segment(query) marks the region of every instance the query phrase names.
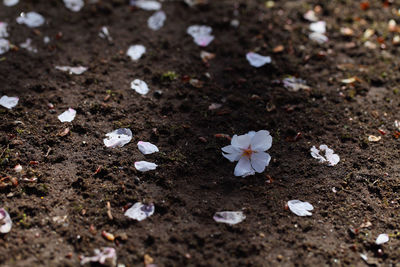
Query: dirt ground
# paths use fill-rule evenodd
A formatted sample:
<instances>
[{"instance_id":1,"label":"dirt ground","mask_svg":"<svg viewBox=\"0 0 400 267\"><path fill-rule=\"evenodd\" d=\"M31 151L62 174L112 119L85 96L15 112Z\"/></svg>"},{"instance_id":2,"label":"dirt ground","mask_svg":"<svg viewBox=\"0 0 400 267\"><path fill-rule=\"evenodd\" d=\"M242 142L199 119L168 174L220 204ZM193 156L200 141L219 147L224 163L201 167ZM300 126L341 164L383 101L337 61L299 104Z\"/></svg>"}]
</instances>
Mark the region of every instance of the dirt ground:
<instances>
[{"instance_id":1,"label":"dirt ground","mask_svg":"<svg viewBox=\"0 0 400 267\"><path fill-rule=\"evenodd\" d=\"M34 53L20 47L0 56L0 95L19 96L20 102L11 111L0 106L0 176L18 178L18 186L2 178L0 203L11 215L13 230L0 238L0 261L3 266L77 266L82 255L90 256L96 248L115 247L120 265L144 266L144 256L158 266L363 266L367 265L400 266L400 184L399 133L393 123L399 116L399 47L391 42L400 29L388 30L389 19L400 21L398 1L370 1L369 6L358 1L260 1L252 0L212 1L208 4L190 7L181 1L165 1L161 6L168 16L164 26L158 32L147 28L147 20L154 12L132 8L127 1L117 0L87 4L80 12L70 12L61 1L26 0L13 7L0 6L0 21L9 23L10 42L17 46L29 37L38 52ZM233 176L234 164L221 156L221 148L231 143L215 134L235 135L263 129L269 130L273 138L272 148L268 151L272 159L265 172L244 178ZM309 10L315 10L319 19L326 21L328 42L320 45L308 38L310 22L302 17ZM205 49L197 46L186 32L187 27L196 23L211 26L216 39ZM124 207L139 201L155 204L155 214L140 223L124 216ZM123 147L112 149L104 146L103 139L107 133L123 126L133 131L133 140ZM320 163L310 155L310 147L326 144L340 155L341 161L333 167ZM242 223L232 226L214 222L213 213L225 210L243 211L247 218ZM35 29L15 23L19 13L36 10L46 18L46 24ZM314 206L313 216L299 217L285 209L286 202L293 199L308 201ZM251 67L245 56L250 50L272 57L272 63L259 68ZM310 89L293 92L284 87L281 80L289 75L304 79ZM133 44L145 45L148 51L136 63L126 56L126 50ZM140 139L159 146L160 153L144 156L135 146ZM130 88L131 81L137 78L147 81L151 92L143 97ZM55 69L55 65L88 66L89 70L81 75L70 75ZM142 173L135 170L134 161L147 160L159 165L156 170ZM70 107L77 110L76 119L70 123L61 123L56 116ZM112 44L98 36L101 26L107 26L113 39ZM379 246L375 244L376 237L383 233L390 234L389 242ZM205 65L200 57L202 49L217 56ZM112 242L102 237L102 230L111 233L117 238ZM341 27L350 27L354 32L348 36L341 35ZM208 110L211 103L222 103L221 109ZM24 166L22 173L16 174L13 167L17 164ZM369 134L382 138L376 142L368 141ZM107 214L107 201L111 204L112 220ZM65 136L58 134L68 127L71 132ZM238 28L231 25L233 19L240 21ZM375 30L369 37L364 33L367 29ZM43 42L44 36L51 37L48 45ZM341 81L356 76L350 84ZM201 83L191 84L189 79L198 79ZM365 262L359 254L369 257Z\"/></svg>"}]
</instances>

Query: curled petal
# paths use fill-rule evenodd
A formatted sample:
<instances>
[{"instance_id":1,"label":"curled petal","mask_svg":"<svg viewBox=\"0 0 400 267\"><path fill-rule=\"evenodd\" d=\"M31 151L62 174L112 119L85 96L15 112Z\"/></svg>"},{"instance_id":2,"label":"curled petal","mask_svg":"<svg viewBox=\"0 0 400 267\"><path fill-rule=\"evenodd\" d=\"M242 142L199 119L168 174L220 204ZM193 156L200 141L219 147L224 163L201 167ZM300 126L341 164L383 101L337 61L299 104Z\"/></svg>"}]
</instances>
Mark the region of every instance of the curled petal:
<instances>
[{"instance_id":1,"label":"curled petal","mask_svg":"<svg viewBox=\"0 0 400 267\"><path fill-rule=\"evenodd\" d=\"M254 151L260 152L261 151L265 151L269 149L272 145L272 138L269 132L270 131L263 130L259 130L261 131L256 132L252 139L251 140L251 149Z\"/></svg>"},{"instance_id":2,"label":"curled petal","mask_svg":"<svg viewBox=\"0 0 400 267\"><path fill-rule=\"evenodd\" d=\"M247 157L241 157L238 163L235 168L234 173L235 176L240 176L244 177L255 174L255 172L250 163L250 159Z\"/></svg>"},{"instance_id":3,"label":"curled petal","mask_svg":"<svg viewBox=\"0 0 400 267\"><path fill-rule=\"evenodd\" d=\"M234 153L228 154L222 153L222 155L230 161L232 162L237 161L240 159L241 155L241 153Z\"/></svg>"},{"instance_id":4,"label":"curled petal","mask_svg":"<svg viewBox=\"0 0 400 267\"><path fill-rule=\"evenodd\" d=\"M251 156L251 165L254 169L256 172L260 173L264 171L266 166L268 166L271 158L269 154L264 152L256 152L258 153L253 153Z\"/></svg>"},{"instance_id":5,"label":"curled petal","mask_svg":"<svg viewBox=\"0 0 400 267\"><path fill-rule=\"evenodd\" d=\"M234 135L231 141L231 145L237 148L244 149L248 149L250 145L251 139L251 135L247 134L243 135L239 135L241 136Z\"/></svg>"}]
</instances>

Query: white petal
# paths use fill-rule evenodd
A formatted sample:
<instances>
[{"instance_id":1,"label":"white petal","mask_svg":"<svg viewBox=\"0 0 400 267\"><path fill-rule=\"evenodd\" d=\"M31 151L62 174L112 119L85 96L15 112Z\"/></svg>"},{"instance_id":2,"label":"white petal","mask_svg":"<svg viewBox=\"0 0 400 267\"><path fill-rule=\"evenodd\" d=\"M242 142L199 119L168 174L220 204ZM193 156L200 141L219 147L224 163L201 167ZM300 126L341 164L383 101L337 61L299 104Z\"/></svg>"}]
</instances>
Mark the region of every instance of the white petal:
<instances>
[{"instance_id":1,"label":"white petal","mask_svg":"<svg viewBox=\"0 0 400 267\"><path fill-rule=\"evenodd\" d=\"M326 22L324 21L319 21L317 22L311 23L309 27L309 28L311 31L323 34L326 32Z\"/></svg>"},{"instance_id":2,"label":"white petal","mask_svg":"<svg viewBox=\"0 0 400 267\"><path fill-rule=\"evenodd\" d=\"M243 221L246 217L241 211L225 211L221 212L216 212L213 218L216 222L229 224L232 225L237 224Z\"/></svg>"},{"instance_id":3,"label":"white petal","mask_svg":"<svg viewBox=\"0 0 400 267\"><path fill-rule=\"evenodd\" d=\"M36 53L37 53L37 49L33 47L31 43L32 43L32 40L29 38L27 38L25 42L20 44L20 47L25 49L31 52Z\"/></svg>"},{"instance_id":4,"label":"white petal","mask_svg":"<svg viewBox=\"0 0 400 267\"><path fill-rule=\"evenodd\" d=\"M0 38L5 38L9 36L9 33L8 35L7 29L8 23L2 22L0 22Z\"/></svg>"},{"instance_id":5,"label":"white petal","mask_svg":"<svg viewBox=\"0 0 400 267\"><path fill-rule=\"evenodd\" d=\"M97 262L103 265L107 262L107 266L116 266L117 256L115 249L111 247L105 247L100 251L99 249L95 249L94 252L95 252L95 256L89 257L83 256L80 263L82 265L84 265L91 262Z\"/></svg>"},{"instance_id":6,"label":"white petal","mask_svg":"<svg viewBox=\"0 0 400 267\"><path fill-rule=\"evenodd\" d=\"M148 23L148 27L153 30L158 30L163 27L164 23L166 19L166 15L165 12L161 11L158 11L150 17L149 18L147 22Z\"/></svg>"},{"instance_id":7,"label":"white petal","mask_svg":"<svg viewBox=\"0 0 400 267\"><path fill-rule=\"evenodd\" d=\"M195 37L194 36L194 41L198 46L205 47L209 45L214 39L214 36L212 35L200 35Z\"/></svg>"},{"instance_id":8,"label":"white petal","mask_svg":"<svg viewBox=\"0 0 400 267\"><path fill-rule=\"evenodd\" d=\"M310 90L310 88L303 79L292 77L294 76L291 76L286 78L282 80L284 87L288 89L288 91L295 92L296 92L302 89L305 90Z\"/></svg>"},{"instance_id":9,"label":"white petal","mask_svg":"<svg viewBox=\"0 0 400 267\"><path fill-rule=\"evenodd\" d=\"M256 152L251 154L251 164L253 168L256 172L261 173L264 171L266 166L268 166L271 158L269 154L264 152Z\"/></svg>"},{"instance_id":10,"label":"white petal","mask_svg":"<svg viewBox=\"0 0 400 267\"><path fill-rule=\"evenodd\" d=\"M328 166L333 166L337 164L340 160L340 159L339 155L333 153L335 152L331 149L327 147L329 146L322 144L324 145L320 145L319 150L314 146L310 149L311 153L312 156L317 159L321 162L328 162ZM323 152L325 152L325 156L321 156L323 155L319 154Z\"/></svg>"},{"instance_id":11,"label":"white petal","mask_svg":"<svg viewBox=\"0 0 400 267\"><path fill-rule=\"evenodd\" d=\"M268 56L263 56L259 54L252 52L250 52L246 54L246 58L249 62L251 66L256 67L258 67L257 68L269 63L271 63L271 58Z\"/></svg>"},{"instance_id":12,"label":"white petal","mask_svg":"<svg viewBox=\"0 0 400 267\"><path fill-rule=\"evenodd\" d=\"M154 204L152 203L151 203L148 205L143 204L140 202L138 202L136 203L124 213L124 215L132 219L136 220L141 221L154 214L155 208Z\"/></svg>"},{"instance_id":13,"label":"white petal","mask_svg":"<svg viewBox=\"0 0 400 267\"><path fill-rule=\"evenodd\" d=\"M269 150L268 149L272 146L272 137L269 132L270 131L263 130L259 130L261 131L256 132L254 136L252 137L250 145L251 145L251 149L254 151L259 151L257 152Z\"/></svg>"},{"instance_id":14,"label":"white petal","mask_svg":"<svg viewBox=\"0 0 400 267\"><path fill-rule=\"evenodd\" d=\"M309 211L313 210L313 206L308 202L303 202L299 200L291 200L287 202L289 209L295 214L299 216L310 216L313 214Z\"/></svg>"},{"instance_id":15,"label":"white petal","mask_svg":"<svg viewBox=\"0 0 400 267\"><path fill-rule=\"evenodd\" d=\"M135 6L144 10L149 10L147 11L156 10L160 10L161 8L161 3L157 2L158 1L146 0L131 0L130 3L130 5Z\"/></svg>"},{"instance_id":16,"label":"white petal","mask_svg":"<svg viewBox=\"0 0 400 267\"><path fill-rule=\"evenodd\" d=\"M127 54L131 59L135 61L141 58L144 53L146 52L146 48L142 45L131 45L127 51Z\"/></svg>"},{"instance_id":17,"label":"white petal","mask_svg":"<svg viewBox=\"0 0 400 267\"><path fill-rule=\"evenodd\" d=\"M311 153L312 157L313 157L319 160L319 162L323 162L327 161L324 157L319 154L321 152L314 146L310 149Z\"/></svg>"},{"instance_id":18,"label":"white petal","mask_svg":"<svg viewBox=\"0 0 400 267\"><path fill-rule=\"evenodd\" d=\"M222 153L222 155L230 161L232 162L237 161L239 160L242 154L241 152L235 152L237 153L225 154L227 153Z\"/></svg>"},{"instance_id":19,"label":"white petal","mask_svg":"<svg viewBox=\"0 0 400 267\"><path fill-rule=\"evenodd\" d=\"M13 6L17 4L18 4L19 0L3 0L3 4L6 6Z\"/></svg>"},{"instance_id":20,"label":"white petal","mask_svg":"<svg viewBox=\"0 0 400 267\"><path fill-rule=\"evenodd\" d=\"M309 39L310 39L320 44L322 44L328 41L328 39L324 34L316 32L311 32L313 33L309 34Z\"/></svg>"},{"instance_id":21,"label":"white petal","mask_svg":"<svg viewBox=\"0 0 400 267\"><path fill-rule=\"evenodd\" d=\"M250 145L251 141L251 135L249 134L244 134L239 136L235 135L233 136L231 141L231 145L237 148L244 149L248 149Z\"/></svg>"},{"instance_id":22,"label":"white petal","mask_svg":"<svg viewBox=\"0 0 400 267\"><path fill-rule=\"evenodd\" d=\"M148 142L139 141L137 145L138 145L138 149L145 155L154 153L159 151L158 147L153 144L152 144Z\"/></svg>"},{"instance_id":23,"label":"white petal","mask_svg":"<svg viewBox=\"0 0 400 267\"><path fill-rule=\"evenodd\" d=\"M214 37L214 36L211 35L212 29L211 27L203 25L193 25L187 28L187 33L192 36L196 44L200 46L204 47L211 43L213 41Z\"/></svg>"},{"instance_id":24,"label":"white petal","mask_svg":"<svg viewBox=\"0 0 400 267\"><path fill-rule=\"evenodd\" d=\"M0 38L0 55L1 55L9 51L10 47L10 44L8 40L3 38Z\"/></svg>"},{"instance_id":25,"label":"white petal","mask_svg":"<svg viewBox=\"0 0 400 267\"><path fill-rule=\"evenodd\" d=\"M84 4L84 1L82 0L63 0L66 7L67 8L74 12L78 12L79 11L83 8Z\"/></svg>"},{"instance_id":26,"label":"white petal","mask_svg":"<svg viewBox=\"0 0 400 267\"><path fill-rule=\"evenodd\" d=\"M80 66L76 67L64 66L55 66L56 69L62 71L68 72L70 74L74 74L79 75L85 72L88 68L86 67Z\"/></svg>"},{"instance_id":27,"label":"white petal","mask_svg":"<svg viewBox=\"0 0 400 267\"><path fill-rule=\"evenodd\" d=\"M44 24L45 20L43 16L36 12L29 12L27 13L21 13L21 15L16 19L17 23L22 24L24 24L31 28L38 27Z\"/></svg>"},{"instance_id":28,"label":"white petal","mask_svg":"<svg viewBox=\"0 0 400 267\"><path fill-rule=\"evenodd\" d=\"M8 109L12 109L14 107L18 104L19 98L17 97L9 97L5 95L0 98L0 105Z\"/></svg>"},{"instance_id":29,"label":"white petal","mask_svg":"<svg viewBox=\"0 0 400 267\"><path fill-rule=\"evenodd\" d=\"M251 165L250 160L248 157L241 157L235 168L234 173L235 176L240 176L244 177L255 174L255 172Z\"/></svg>"},{"instance_id":30,"label":"white petal","mask_svg":"<svg viewBox=\"0 0 400 267\"><path fill-rule=\"evenodd\" d=\"M71 108L69 108L69 109L58 116L58 119L62 122L70 122L75 119L76 114L76 110L75 110Z\"/></svg>"},{"instance_id":31,"label":"white petal","mask_svg":"<svg viewBox=\"0 0 400 267\"><path fill-rule=\"evenodd\" d=\"M131 88L137 92L138 93L142 95L144 95L148 93L149 91L149 89L146 83L143 81L139 79L135 79L135 80L131 82Z\"/></svg>"},{"instance_id":32,"label":"white petal","mask_svg":"<svg viewBox=\"0 0 400 267\"><path fill-rule=\"evenodd\" d=\"M377 238L375 242L378 246L379 245L383 244L389 241L389 236L386 234L380 234Z\"/></svg>"},{"instance_id":33,"label":"white petal","mask_svg":"<svg viewBox=\"0 0 400 267\"><path fill-rule=\"evenodd\" d=\"M106 134L107 138L103 139L105 146L113 148L117 147L122 147L126 144L130 142L132 138L132 133L130 129L126 128L121 128Z\"/></svg>"},{"instance_id":34,"label":"white petal","mask_svg":"<svg viewBox=\"0 0 400 267\"><path fill-rule=\"evenodd\" d=\"M134 163L135 168L139 171L144 172L152 170L155 170L158 165L157 164L145 161L139 161Z\"/></svg>"},{"instance_id":35,"label":"white petal","mask_svg":"<svg viewBox=\"0 0 400 267\"><path fill-rule=\"evenodd\" d=\"M305 19L312 22L318 21L318 19L314 11L313 10L309 10L303 15L304 19Z\"/></svg>"},{"instance_id":36,"label":"white petal","mask_svg":"<svg viewBox=\"0 0 400 267\"><path fill-rule=\"evenodd\" d=\"M8 213L5 209L1 208L0 209L0 233L4 234L10 232L10 231L12 227L12 221Z\"/></svg>"},{"instance_id":37,"label":"white petal","mask_svg":"<svg viewBox=\"0 0 400 267\"><path fill-rule=\"evenodd\" d=\"M107 39L110 43L112 40L112 38L107 27L105 26L103 26L100 31L99 33L99 37L105 39Z\"/></svg>"},{"instance_id":38,"label":"white petal","mask_svg":"<svg viewBox=\"0 0 400 267\"><path fill-rule=\"evenodd\" d=\"M223 152L228 153L237 153L241 152L241 150L231 145L229 145L222 148L222 150Z\"/></svg>"}]
</instances>

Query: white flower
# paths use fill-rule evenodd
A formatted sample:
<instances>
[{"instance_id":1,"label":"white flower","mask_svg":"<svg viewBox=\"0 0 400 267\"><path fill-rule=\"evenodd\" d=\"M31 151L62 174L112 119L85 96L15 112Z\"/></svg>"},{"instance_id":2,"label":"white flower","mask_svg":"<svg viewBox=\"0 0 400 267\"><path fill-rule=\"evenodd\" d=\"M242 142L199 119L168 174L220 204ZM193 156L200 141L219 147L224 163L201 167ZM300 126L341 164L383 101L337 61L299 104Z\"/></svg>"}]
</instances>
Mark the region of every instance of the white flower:
<instances>
[{"instance_id":1,"label":"white flower","mask_svg":"<svg viewBox=\"0 0 400 267\"><path fill-rule=\"evenodd\" d=\"M263 151L268 150L272 145L272 138L269 132L265 130L261 130L257 132L252 131L244 135L239 135L241 136L234 135L231 141L231 145L222 148L223 156L232 162L239 161L235 168L234 173L235 176L240 176L244 177L250 175L254 175L255 172L262 173L269 164L271 158L269 154Z\"/></svg>"},{"instance_id":2,"label":"white flower","mask_svg":"<svg viewBox=\"0 0 400 267\"><path fill-rule=\"evenodd\" d=\"M148 142L139 141L137 144L138 148L143 154L148 155L146 154L151 154L157 152L159 152L159 150L157 146Z\"/></svg>"}]
</instances>

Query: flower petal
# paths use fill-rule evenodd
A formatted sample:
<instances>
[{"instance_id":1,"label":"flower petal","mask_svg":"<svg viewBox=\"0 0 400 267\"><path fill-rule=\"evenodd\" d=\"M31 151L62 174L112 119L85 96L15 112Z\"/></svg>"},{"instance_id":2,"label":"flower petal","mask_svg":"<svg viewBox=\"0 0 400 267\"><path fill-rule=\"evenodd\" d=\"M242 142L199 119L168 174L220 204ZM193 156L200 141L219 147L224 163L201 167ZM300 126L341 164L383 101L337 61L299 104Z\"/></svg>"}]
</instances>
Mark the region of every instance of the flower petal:
<instances>
[{"instance_id":1,"label":"flower petal","mask_svg":"<svg viewBox=\"0 0 400 267\"><path fill-rule=\"evenodd\" d=\"M270 131L263 130L259 130L261 131L256 132L252 139L251 140L251 148L254 152L255 151L259 152L268 150L272 145L272 138L269 132Z\"/></svg>"},{"instance_id":2,"label":"flower petal","mask_svg":"<svg viewBox=\"0 0 400 267\"><path fill-rule=\"evenodd\" d=\"M145 161L139 161L134 163L135 168L139 171L144 172L152 170L155 170L158 165L157 164Z\"/></svg>"},{"instance_id":3,"label":"flower petal","mask_svg":"<svg viewBox=\"0 0 400 267\"><path fill-rule=\"evenodd\" d=\"M232 225L237 224L243 221L246 217L241 211L225 211L221 212L216 212L213 218L216 222L229 224Z\"/></svg>"},{"instance_id":4,"label":"flower petal","mask_svg":"<svg viewBox=\"0 0 400 267\"><path fill-rule=\"evenodd\" d=\"M228 154L222 153L222 155L230 161L232 162L237 161L240 159L241 155L241 153L236 153Z\"/></svg>"},{"instance_id":5,"label":"flower petal","mask_svg":"<svg viewBox=\"0 0 400 267\"><path fill-rule=\"evenodd\" d=\"M153 144L152 144L148 142L139 141L137 145L138 145L138 149L145 155L154 153L159 151L158 147Z\"/></svg>"},{"instance_id":6,"label":"flower petal","mask_svg":"<svg viewBox=\"0 0 400 267\"><path fill-rule=\"evenodd\" d=\"M75 110L71 108L69 108L69 109L58 116L58 119L62 122L72 122L74 119L76 115L76 110Z\"/></svg>"},{"instance_id":7,"label":"flower petal","mask_svg":"<svg viewBox=\"0 0 400 267\"><path fill-rule=\"evenodd\" d=\"M106 138L102 140L104 141L105 146L113 148L117 147L122 147L126 144L130 142L132 138L132 133L130 129L126 128L121 128L106 134Z\"/></svg>"},{"instance_id":8,"label":"flower petal","mask_svg":"<svg viewBox=\"0 0 400 267\"><path fill-rule=\"evenodd\" d=\"M289 209L295 214L299 216L311 216L312 214L310 211L314 209L312 205L308 202L303 202L299 200L291 200L287 202Z\"/></svg>"},{"instance_id":9,"label":"flower petal","mask_svg":"<svg viewBox=\"0 0 400 267\"><path fill-rule=\"evenodd\" d=\"M155 208L154 204L152 203L151 203L147 205L140 202L138 202L136 203L124 213L124 215L132 219L139 221L141 221L154 214Z\"/></svg>"},{"instance_id":10,"label":"flower petal","mask_svg":"<svg viewBox=\"0 0 400 267\"><path fill-rule=\"evenodd\" d=\"M222 153L223 156L232 162L237 161L239 160L242 153L242 151L238 148L235 147L231 145L230 145L223 147L222 150L224 153Z\"/></svg>"},{"instance_id":11,"label":"flower petal","mask_svg":"<svg viewBox=\"0 0 400 267\"><path fill-rule=\"evenodd\" d=\"M262 152L256 152L251 155L251 164L255 171L259 173L263 172L264 171L266 166L268 166L271 159L270 155L268 153Z\"/></svg>"},{"instance_id":12,"label":"flower petal","mask_svg":"<svg viewBox=\"0 0 400 267\"><path fill-rule=\"evenodd\" d=\"M244 177L255 174L255 172L250 163L250 159L247 157L241 157L238 163L235 168L234 173L235 176L240 176Z\"/></svg>"},{"instance_id":13,"label":"flower petal","mask_svg":"<svg viewBox=\"0 0 400 267\"><path fill-rule=\"evenodd\" d=\"M251 136L248 134L238 136L236 135L233 136L231 141L231 145L237 148L246 149L248 149L250 145L251 140Z\"/></svg>"}]
</instances>

